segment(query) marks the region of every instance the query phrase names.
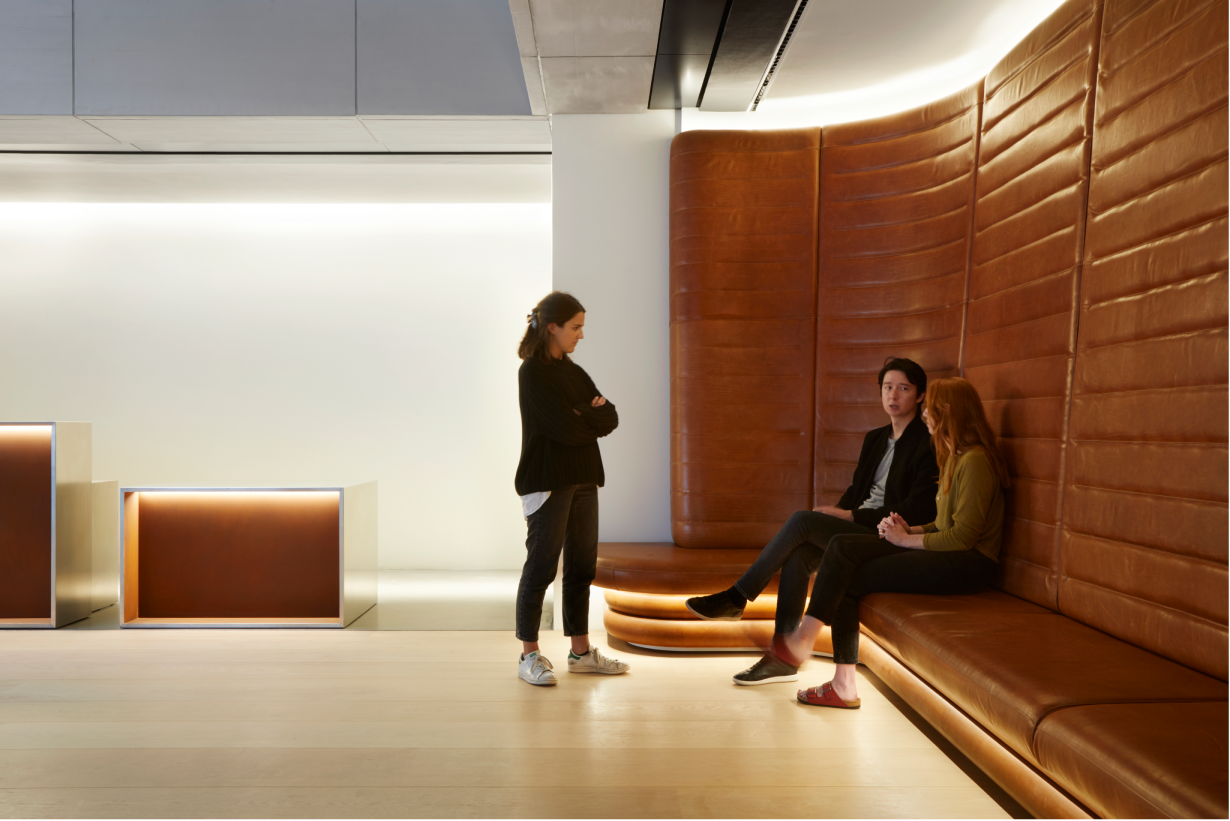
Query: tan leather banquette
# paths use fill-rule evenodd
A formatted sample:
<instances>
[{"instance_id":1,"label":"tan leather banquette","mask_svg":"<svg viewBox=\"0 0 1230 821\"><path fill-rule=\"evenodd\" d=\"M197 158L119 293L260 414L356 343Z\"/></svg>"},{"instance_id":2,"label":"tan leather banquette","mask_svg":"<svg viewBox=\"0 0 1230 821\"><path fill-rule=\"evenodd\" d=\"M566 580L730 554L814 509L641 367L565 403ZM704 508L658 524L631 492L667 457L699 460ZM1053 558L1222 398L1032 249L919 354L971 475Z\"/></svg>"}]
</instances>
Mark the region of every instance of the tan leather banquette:
<instances>
[{"instance_id":1,"label":"tan leather banquette","mask_svg":"<svg viewBox=\"0 0 1230 821\"><path fill-rule=\"evenodd\" d=\"M871 121L783 132L684 132L671 145L672 545L601 545L597 584L607 588L609 633L639 644L665 648L761 646L771 629L772 599L765 596L740 624L690 620L681 599L729 586L792 511L835 500L850 479L863 432L882 423L873 377L887 354L908 356L936 375L962 374L979 388L1013 473L1006 537L996 589L965 597L871 595L861 601L862 660L1034 814L1044 816L1227 817L1227 6L1225 0L1068 0L973 87L920 109Z\"/></svg>"}]
</instances>

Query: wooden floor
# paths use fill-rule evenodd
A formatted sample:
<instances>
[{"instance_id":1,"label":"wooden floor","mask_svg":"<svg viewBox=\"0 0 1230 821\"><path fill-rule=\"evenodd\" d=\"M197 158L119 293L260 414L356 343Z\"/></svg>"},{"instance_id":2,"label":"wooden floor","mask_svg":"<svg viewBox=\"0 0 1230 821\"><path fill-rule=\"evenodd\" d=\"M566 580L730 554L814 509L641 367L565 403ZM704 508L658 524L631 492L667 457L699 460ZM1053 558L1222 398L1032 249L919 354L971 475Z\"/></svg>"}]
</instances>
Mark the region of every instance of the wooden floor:
<instances>
[{"instance_id":1,"label":"wooden floor","mask_svg":"<svg viewBox=\"0 0 1230 821\"><path fill-rule=\"evenodd\" d=\"M843 711L798 706L792 684L736 688L729 676L752 663L752 655L665 655L619 645L610 652L634 665L626 677L568 675L565 640L557 633L545 633L543 647L562 679L556 688L533 688L515 677L518 645L507 632L403 632L299 630L0 631L0 817L812 817L1007 817L1014 809L976 771L949 757L868 672L861 688L863 710ZM819 658L804 670L803 686L828 680L831 664Z\"/></svg>"}]
</instances>

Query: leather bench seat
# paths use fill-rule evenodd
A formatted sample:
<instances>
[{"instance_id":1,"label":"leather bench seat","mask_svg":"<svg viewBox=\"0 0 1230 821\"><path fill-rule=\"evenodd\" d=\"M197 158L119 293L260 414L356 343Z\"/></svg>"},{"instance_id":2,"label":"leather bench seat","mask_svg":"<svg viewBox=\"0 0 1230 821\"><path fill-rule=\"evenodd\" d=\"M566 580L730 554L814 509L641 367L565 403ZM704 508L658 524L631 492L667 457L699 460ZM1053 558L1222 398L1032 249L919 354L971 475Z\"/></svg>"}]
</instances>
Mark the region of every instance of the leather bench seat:
<instances>
[{"instance_id":1,"label":"leather bench seat","mask_svg":"<svg viewBox=\"0 0 1230 821\"><path fill-rule=\"evenodd\" d=\"M1226 817L1226 683L1110 636L1066 617L995 590L969 596L869 595L859 601L863 631L1010 748L1103 816L1172 816L1175 806L1192 807L1192 815ZM1123 793L1127 784L1156 794ZM1201 750L1198 755L1183 755L1188 747ZM1193 772L1189 764L1198 764L1202 772Z\"/></svg>"},{"instance_id":2,"label":"leather bench seat","mask_svg":"<svg viewBox=\"0 0 1230 821\"><path fill-rule=\"evenodd\" d=\"M1226 730L1230 714L1227 702L1217 702L1096 704L1058 710L1044 718L1036 733L1036 750L1041 765L1062 787L1079 796L1100 816L1120 818L1154 818L1158 817L1227 818L1228 763Z\"/></svg>"}]
</instances>

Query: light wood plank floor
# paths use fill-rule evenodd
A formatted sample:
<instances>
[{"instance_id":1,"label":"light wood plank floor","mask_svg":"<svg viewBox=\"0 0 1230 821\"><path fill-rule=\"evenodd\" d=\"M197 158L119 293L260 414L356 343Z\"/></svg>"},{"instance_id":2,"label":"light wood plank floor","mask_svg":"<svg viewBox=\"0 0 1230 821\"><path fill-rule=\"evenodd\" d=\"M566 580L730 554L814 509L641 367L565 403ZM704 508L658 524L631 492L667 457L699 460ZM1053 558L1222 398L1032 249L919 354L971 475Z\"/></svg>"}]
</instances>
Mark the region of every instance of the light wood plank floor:
<instances>
[{"instance_id":1,"label":"light wood plank floor","mask_svg":"<svg viewBox=\"0 0 1230 821\"><path fill-rule=\"evenodd\" d=\"M792 683L748 688L731 685L730 675L752 663L751 654L671 655L639 651L595 633L595 643L634 666L622 677L571 676L565 671L566 641L559 633L544 633L544 652L557 663L558 687L534 688L515 678L518 644L506 632L395 632L279 630L0 631L0 817L810 817L1009 817L1020 810L866 672L860 712L809 708L795 703ZM832 664L817 658L804 670L803 686L829 679Z\"/></svg>"}]
</instances>

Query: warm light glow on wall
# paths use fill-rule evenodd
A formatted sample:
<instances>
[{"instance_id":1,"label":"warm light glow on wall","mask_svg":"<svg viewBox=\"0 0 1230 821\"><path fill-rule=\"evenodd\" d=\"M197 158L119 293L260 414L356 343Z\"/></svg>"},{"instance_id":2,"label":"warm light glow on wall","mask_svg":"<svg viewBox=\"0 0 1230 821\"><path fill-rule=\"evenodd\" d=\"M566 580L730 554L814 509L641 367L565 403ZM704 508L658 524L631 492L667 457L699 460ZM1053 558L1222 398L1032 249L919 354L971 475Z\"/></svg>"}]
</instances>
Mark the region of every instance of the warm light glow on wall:
<instances>
[{"instance_id":1,"label":"warm light glow on wall","mask_svg":"<svg viewBox=\"0 0 1230 821\"><path fill-rule=\"evenodd\" d=\"M551 289L551 204L152 204L1 203L0 213L0 419L79 419L93 422L94 476L118 479L122 487L324 488L379 481L380 563L389 568L489 569L517 567L524 558L525 527L513 483L520 447L516 349L530 308Z\"/></svg>"},{"instance_id":2,"label":"warm light glow on wall","mask_svg":"<svg viewBox=\"0 0 1230 821\"><path fill-rule=\"evenodd\" d=\"M682 130L713 129L747 129L758 130L820 126L869 119L908 110L945 97L977 82L1022 39L1060 6L1063 0L1040 0L1036 2L1004 6L984 24L976 49L939 64L921 68L876 85L833 93L787 98L774 97L771 91L754 112L710 112L697 109L683 109Z\"/></svg>"}]
</instances>

